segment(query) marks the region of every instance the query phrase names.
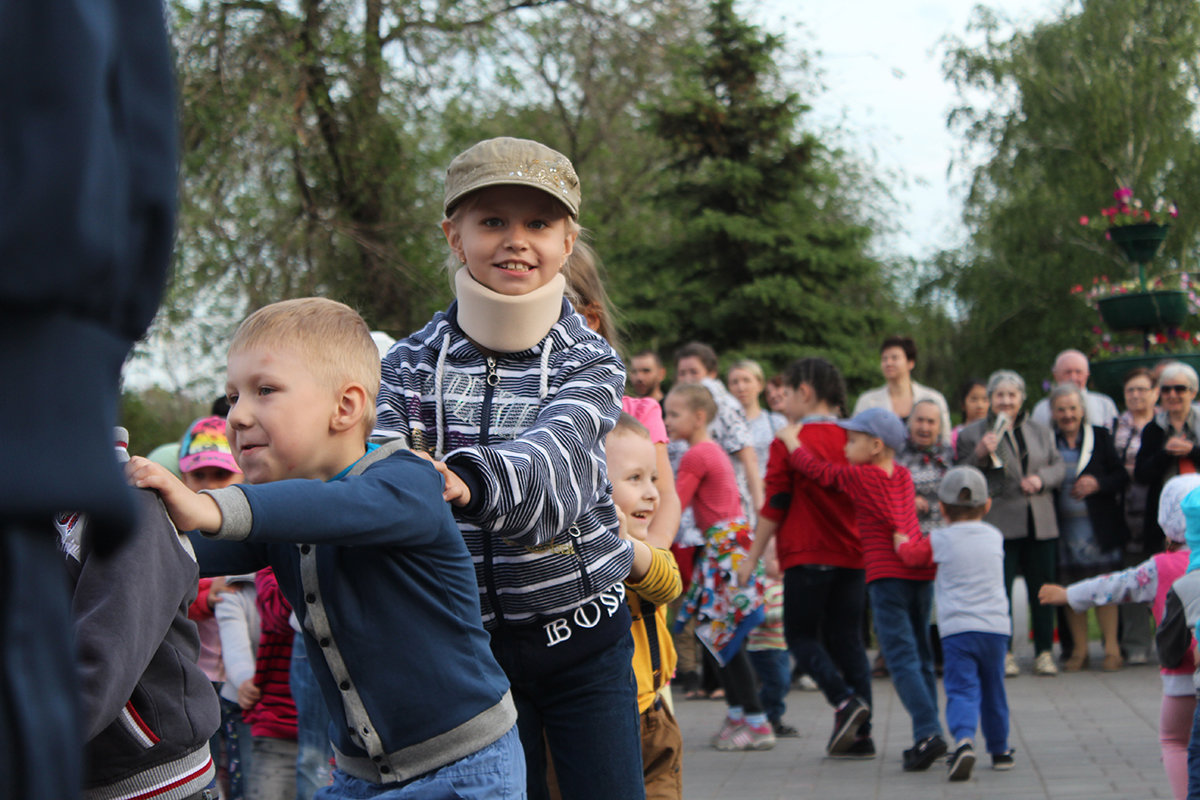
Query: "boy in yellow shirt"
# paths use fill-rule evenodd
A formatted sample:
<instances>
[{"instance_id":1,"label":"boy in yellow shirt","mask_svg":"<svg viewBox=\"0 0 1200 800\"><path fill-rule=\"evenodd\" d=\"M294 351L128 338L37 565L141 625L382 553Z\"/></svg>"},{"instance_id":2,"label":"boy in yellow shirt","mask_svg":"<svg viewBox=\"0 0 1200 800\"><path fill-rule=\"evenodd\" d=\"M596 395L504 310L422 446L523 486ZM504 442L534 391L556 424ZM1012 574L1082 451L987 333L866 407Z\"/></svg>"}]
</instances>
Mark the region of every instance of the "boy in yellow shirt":
<instances>
[{"instance_id":1,"label":"boy in yellow shirt","mask_svg":"<svg viewBox=\"0 0 1200 800\"><path fill-rule=\"evenodd\" d=\"M622 413L614 429L606 438L606 455L614 502L621 520L622 536L634 542L635 558L626 586L630 589L626 599L633 617L632 634L635 644L633 666L637 681L643 752L644 775L647 800L680 800L682 793L682 736L678 725L660 692L674 672L676 656L666 616L666 604L678 597L682 590L679 569L670 551L648 546L645 541L660 498L656 486L656 454L647 429L632 416Z\"/></svg>"}]
</instances>

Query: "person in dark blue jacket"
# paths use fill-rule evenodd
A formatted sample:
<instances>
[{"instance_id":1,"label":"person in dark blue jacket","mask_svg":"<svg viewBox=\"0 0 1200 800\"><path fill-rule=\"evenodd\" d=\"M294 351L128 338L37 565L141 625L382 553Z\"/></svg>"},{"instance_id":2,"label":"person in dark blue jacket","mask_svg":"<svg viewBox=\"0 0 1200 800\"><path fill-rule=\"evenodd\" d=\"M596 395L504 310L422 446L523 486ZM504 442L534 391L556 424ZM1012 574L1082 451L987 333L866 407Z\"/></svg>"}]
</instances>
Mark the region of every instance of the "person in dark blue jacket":
<instances>
[{"instance_id":1,"label":"person in dark blue jacket","mask_svg":"<svg viewBox=\"0 0 1200 800\"><path fill-rule=\"evenodd\" d=\"M429 461L410 452L401 441L368 445L379 381L379 356L366 325L354 310L329 300L308 298L269 305L251 315L238 329L229 351L227 391L231 405L227 433L235 457L249 483L195 495L163 467L141 458L133 459L128 476L136 487L158 489L175 524L228 542L198 541L196 545L202 572L214 574L245 572L271 565L303 628L311 664L333 722L330 730L337 763L333 785L318 792L319 798L524 798L525 763L516 730L516 711L507 679L493 656L481 620L472 561L443 495L442 478Z\"/></svg>"},{"instance_id":2,"label":"person in dark blue jacket","mask_svg":"<svg viewBox=\"0 0 1200 800\"><path fill-rule=\"evenodd\" d=\"M112 553L136 526L133 494L122 484L110 437L117 418L120 368L131 346L147 329L160 301L168 269L176 206L176 104L162 0L40 0L0 3L0 303L0 370L8 387L0 395L0 439L7 457L0 466L0 797L72 799L80 795L83 749L67 593L51 521L56 513L74 509L89 515L91 538L98 554Z\"/></svg>"}]
</instances>

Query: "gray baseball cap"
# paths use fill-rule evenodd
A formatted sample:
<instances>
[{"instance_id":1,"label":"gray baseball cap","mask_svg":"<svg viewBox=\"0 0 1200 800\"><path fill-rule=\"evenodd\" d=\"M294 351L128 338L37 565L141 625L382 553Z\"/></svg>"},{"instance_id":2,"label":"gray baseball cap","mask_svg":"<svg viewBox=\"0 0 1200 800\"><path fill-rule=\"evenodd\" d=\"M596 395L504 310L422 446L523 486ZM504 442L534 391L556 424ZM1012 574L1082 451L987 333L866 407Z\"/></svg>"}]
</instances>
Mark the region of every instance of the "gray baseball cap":
<instances>
[{"instance_id":1,"label":"gray baseball cap","mask_svg":"<svg viewBox=\"0 0 1200 800\"><path fill-rule=\"evenodd\" d=\"M579 177L567 157L549 147L535 141L510 137L499 137L479 142L454 158L447 169L444 198L444 210L447 217L461 199L470 193L487 187L503 185L520 185L539 189L553 196L565 205L572 217L578 218L581 196Z\"/></svg>"},{"instance_id":2,"label":"gray baseball cap","mask_svg":"<svg viewBox=\"0 0 1200 800\"><path fill-rule=\"evenodd\" d=\"M970 507L980 507L988 501L988 492L986 480L982 472L973 466L956 466L947 471L940 482L937 493L938 499L945 504Z\"/></svg>"},{"instance_id":3,"label":"gray baseball cap","mask_svg":"<svg viewBox=\"0 0 1200 800\"><path fill-rule=\"evenodd\" d=\"M898 452L905 444L907 433L903 423L892 411L882 408L869 408L857 414L849 420L838 420L838 425L848 431L860 432L879 439L892 450Z\"/></svg>"}]
</instances>

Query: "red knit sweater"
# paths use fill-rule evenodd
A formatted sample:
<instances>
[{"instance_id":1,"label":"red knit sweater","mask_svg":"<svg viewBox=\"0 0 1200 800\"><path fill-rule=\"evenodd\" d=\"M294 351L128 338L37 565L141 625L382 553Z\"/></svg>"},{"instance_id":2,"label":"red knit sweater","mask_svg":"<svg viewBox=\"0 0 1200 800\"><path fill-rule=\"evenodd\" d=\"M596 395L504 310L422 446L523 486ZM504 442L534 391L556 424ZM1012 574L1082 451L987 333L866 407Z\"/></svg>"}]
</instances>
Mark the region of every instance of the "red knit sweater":
<instances>
[{"instance_id":1,"label":"red knit sweater","mask_svg":"<svg viewBox=\"0 0 1200 800\"><path fill-rule=\"evenodd\" d=\"M281 591L272 569L267 568L256 573L257 604L261 622L261 635L256 657L256 672L253 683L263 692L258 702L242 716L250 724L252 736L297 740L297 711L290 692L290 666L294 632L289 623L291 607Z\"/></svg>"},{"instance_id":2,"label":"red knit sweater","mask_svg":"<svg viewBox=\"0 0 1200 800\"><path fill-rule=\"evenodd\" d=\"M777 523L776 552L782 569L807 564L825 565L856 569L863 569L862 551L853 503L848 494L822 486L793 468L789 462L786 446L776 438L771 442L764 486L765 503L759 515ZM844 464L845 431L833 422L805 423L800 432L800 441L825 461Z\"/></svg>"},{"instance_id":3,"label":"red knit sweater","mask_svg":"<svg viewBox=\"0 0 1200 800\"><path fill-rule=\"evenodd\" d=\"M718 523L731 521L743 517L741 503L734 471L728 456L720 446L711 441L702 441L691 447L681 458L676 479L676 489L682 508L692 507L697 527L704 532Z\"/></svg>"},{"instance_id":4,"label":"red knit sweater","mask_svg":"<svg viewBox=\"0 0 1200 800\"><path fill-rule=\"evenodd\" d=\"M915 493L911 475L905 467L895 463L890 477L881 467L870 464L838 464L821 460L803 445L790 454L789 463L798 471L809 476L822 485L843 491L853 499L862 546L867 583L884 578L897 578L913 580L933 580L937 568L916 568L906 566L895 551L893 535L897 530L913 538L921 536L915 509Z\"/></svg>"}]
</instances>

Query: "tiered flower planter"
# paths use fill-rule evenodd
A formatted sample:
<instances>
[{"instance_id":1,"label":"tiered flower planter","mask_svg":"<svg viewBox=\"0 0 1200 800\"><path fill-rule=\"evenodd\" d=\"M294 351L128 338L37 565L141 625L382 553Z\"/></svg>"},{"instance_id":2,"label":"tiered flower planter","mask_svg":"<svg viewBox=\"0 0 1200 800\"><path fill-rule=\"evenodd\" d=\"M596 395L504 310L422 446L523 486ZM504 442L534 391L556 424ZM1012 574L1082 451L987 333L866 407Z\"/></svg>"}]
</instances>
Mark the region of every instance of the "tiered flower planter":
<instances>
[{"instance_id":1,"label":"tiered flower planter","mask_svg":"<svg viewBox=\"0 0 1200 800\"><path fill-rule=\"evenodd\" d=\"M1099 300L1098 305L1101 316L1106 326L1114 331L1140 330L1179 327L1187 317L1187 294L1180 290L1159 290L1115 295Z\"/></svg>"},{"instance_id":2,"label":"tiered flower planter","mask_svg":"<svg viewBox=\"0 0 1200 800\"><path fill-rule=\"evenodd\" d=\"M1113 295L1097 302L1103 323L1112 331L1142 331L1147 338L1154 333L1183 326L1188 316L1187 292L1179 290L1146 290L1145 265L1156 256L1168 231L1168 225L1145 223L1109 228L1108 236L1136 266L1142 292ZM1174 354L1169 353L1149 354L1147 344L1144 354L1116 357L1091 363L1092 382L1096 390L1109 395L1123 406L1123 385L1125 377L1131 370L1139 367L1150 368L1162 360L1177 360L1188 364L1200 371L1200 353Z\"/></svg>"}]
</instances>

